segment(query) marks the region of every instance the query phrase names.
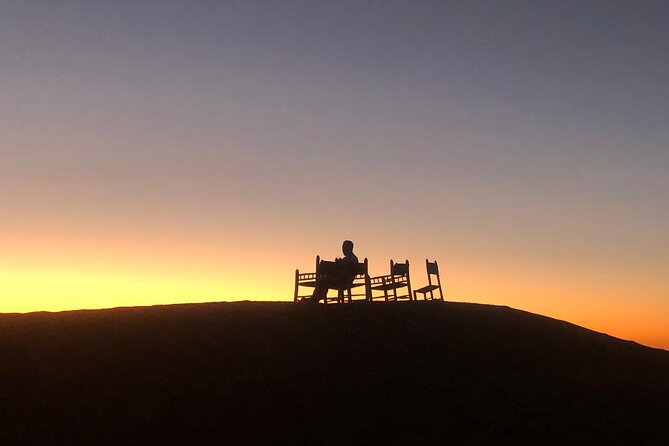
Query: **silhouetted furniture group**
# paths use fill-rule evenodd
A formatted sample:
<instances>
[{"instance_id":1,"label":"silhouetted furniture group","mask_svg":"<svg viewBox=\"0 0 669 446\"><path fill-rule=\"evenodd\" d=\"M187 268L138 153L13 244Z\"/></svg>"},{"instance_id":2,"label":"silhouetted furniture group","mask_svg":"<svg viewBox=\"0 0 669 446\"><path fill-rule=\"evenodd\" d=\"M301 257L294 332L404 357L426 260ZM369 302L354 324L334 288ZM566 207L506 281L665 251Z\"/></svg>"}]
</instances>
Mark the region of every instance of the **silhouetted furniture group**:
<instances>
[{"instance_id":1,"label":"silhouetted furniture group","mask_svg":"<svg viewBox=\"0 0 669 446\"><path fill-rule=\"evenodd\" d=\"M391 260L389 274L380 276L370 277L368 273L368 261L366 257L363 262L357 263L357 270L351 286L332 288L337 292L336 296L328 295L323 299L324 304L341 303L351 303L355 301L383 301L387 302L398 301L416 301L420 295L426 300L438 300L443 301L443 297L437 261L431 262L426 259L426 269L428 280L428 285L412 290L409 269L409 260L399 264ZM299 269L295 271L294 301L298 302L311 298L313 290L321 278L333 273L338 266L336 262L322 260L317 255L315 273L300 273Z\"/></svg>"}]
</instances>

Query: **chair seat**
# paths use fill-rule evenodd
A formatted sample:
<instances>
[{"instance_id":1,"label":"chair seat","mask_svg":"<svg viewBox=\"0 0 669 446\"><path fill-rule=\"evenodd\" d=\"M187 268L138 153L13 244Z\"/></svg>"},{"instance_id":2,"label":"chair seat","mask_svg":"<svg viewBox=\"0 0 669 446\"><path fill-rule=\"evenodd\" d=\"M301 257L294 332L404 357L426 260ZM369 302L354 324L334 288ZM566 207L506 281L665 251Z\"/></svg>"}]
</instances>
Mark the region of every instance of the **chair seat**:
<instances>
[{"instance_id":1,"label":"chair seat","mask_svg":"<svg viewBox=\"0 0 669 446\"><path fill-rule=\"evenodd\" d=\"M353 284L349 286L348 285L340 287L332 285L328 288L335 290L343 290L343 291L366 285L363 283L354 284L356 283Z\"/></svg>"},{"instance_id":2,"label":"chair seat","mask_svg":"<svg viewBox=\"0 0 669 446\"><path fill-rule=\"evenodd\" d=\"M426 293L435 290L439 288L437 285L428 285L414 290L414 292L421 293Z\"/></svg>"},{"instance_id":3,"label":"chair seat","mask_svg":"<svg viewBox=\"0 0 669 446\"><path fill-rule=\"evenodd\" d=\"M408 286L406 282L390 282L380 285L376 286L372 286L371 289L376 290L382 290L382 291L395 289L404 287Z\"/></svg>"},{"instance_id":4,"label":"chair seat","mask_svg":"<svg viewBox=\"0 0 669 446\"><path fill-rule=\"evenodd\" d=\"M308 281L306 282L299 282L299 286L314 287L316 286L317 282L315 281Z\"/></svg>"}]
</instances>

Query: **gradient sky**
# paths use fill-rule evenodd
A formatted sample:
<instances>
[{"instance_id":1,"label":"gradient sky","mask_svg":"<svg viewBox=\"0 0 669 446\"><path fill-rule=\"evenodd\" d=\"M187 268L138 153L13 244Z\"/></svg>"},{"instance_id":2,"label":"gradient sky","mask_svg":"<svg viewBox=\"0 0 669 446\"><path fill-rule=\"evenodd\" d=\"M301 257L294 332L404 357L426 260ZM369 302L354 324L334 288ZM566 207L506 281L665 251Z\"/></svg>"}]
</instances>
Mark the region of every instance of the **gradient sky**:
<instances>
[{"instance_id":1,"label":"gradient sky","mask_svg":"<svg viewBox=\"0 0 669 446\"><path fill-rule=\"evenodd\" d=\"M648 345L669 348L669 3L665 1L247 1L0 1L0 312L16 312L221 300L291 300L294 269L312 270L316 253L328 259L338 255L342 239L353 239L359 257L368 257L373 275L387 272L389 258L411 260L414 286L425 282L424 258L439 259L448 300L502 304L562 319Z\"/></svg>"}]
</instances>

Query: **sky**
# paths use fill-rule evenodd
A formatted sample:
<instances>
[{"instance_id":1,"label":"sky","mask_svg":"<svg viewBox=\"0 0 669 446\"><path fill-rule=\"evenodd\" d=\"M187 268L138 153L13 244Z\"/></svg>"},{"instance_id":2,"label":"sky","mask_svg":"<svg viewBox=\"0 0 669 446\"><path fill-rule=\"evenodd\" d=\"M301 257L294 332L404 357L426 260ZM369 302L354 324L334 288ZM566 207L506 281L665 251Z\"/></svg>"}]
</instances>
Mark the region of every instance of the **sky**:
<instances>
[{"instance_id":1,"label":"sky","mask_svg":"<svg viewBox=\"0 0 669 446\"><path fill-rule=\"evenodd\" d=\"M669 3L662 1L280 1L0 1L0 313L231 300L292 300L294 270L313 271L315 257L336 258L343 239L354 240L358 257L369 259L371 274L387 274L389 259L410 260L413 286L425 283L424 259L438 259L447 300L504 305L568 321L618 337L669 350L669 90Z\"/></svg>"}]
</instances>

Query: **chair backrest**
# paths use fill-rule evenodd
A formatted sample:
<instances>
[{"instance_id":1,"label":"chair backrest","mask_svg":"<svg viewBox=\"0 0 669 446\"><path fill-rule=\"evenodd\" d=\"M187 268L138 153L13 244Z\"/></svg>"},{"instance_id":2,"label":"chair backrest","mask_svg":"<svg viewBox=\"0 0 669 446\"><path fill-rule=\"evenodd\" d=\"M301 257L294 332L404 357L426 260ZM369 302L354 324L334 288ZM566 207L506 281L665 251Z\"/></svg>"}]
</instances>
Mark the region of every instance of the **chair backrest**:
<instances>
[{"instance_id":1,"label":"chair backrest","mask_svg":"<svg viewBox=\"0 0 669 446\"><path fill-rule=\"evenodd\" d=\"M318 264L317 267L317 273L320 275L326 275L331 274L337 271L338 267L338 265L336 262L332 261L321 260Z\"/></svg>"},{"instance_id":2,"label":"chair backrest","mask_svg":"<svg viewBox=\"0 0 669 446\"><path fill-rule=\"evenodd\" d=\"M428 275L430 274L439 275L438 265L436 260L433 262L429 262L426 258L426 268Z\"/></svg>"},{"instance_id":3,"label":"chair backrest","mask_svg":"<svg viewBox=\"0 0 669 446\"><path fill-rule=\"evenodd\" d=\"M407 260L403 263L394 263L392 259L390 262L390 275L392 276L395 283L402 284L401 288L393 288L394 300L406 298L412 301L412 294L409 273L409 261ZM397 291L400 289L406 287L406 294Z\"/></svg>"},{"instance_id":4,"label":"chair backrest","mask_svg":"<svg viewBox=\"0 0 669 446\"><path fill-rule=\"evenodd\" d=\"M368 261L366 257L363 262L359 262L356 267L356 278L359 276L366 276L368 273Z\"/></svg>"},{"instance_id":5,"label":"chair backrest","mask_svg":"<svg viewBox=\"0 0 669 446\"><path fill-rule=\"evenodd\" d=\"M391 262L391 267L390 269L391 275L398 276L403 276L408 275L409 267L409 263L407 259L404 263L394 263L391 259L390 264Z\"/></svg>"},{"instance_id":6,"label":"chair backrest","mask_svg":"<svg viewBox=\"0 0 669 446\"><path fill-rule=\"evenodd\" d=\"M340 271L342 264L334 261L321 260L317 265L317 275L326 275L336 273ZM363 262L359 262L352 268L357 278L360 276L366 276L368 269L368 262L365 258Z\"/></svg>"}]
</instances>

